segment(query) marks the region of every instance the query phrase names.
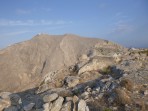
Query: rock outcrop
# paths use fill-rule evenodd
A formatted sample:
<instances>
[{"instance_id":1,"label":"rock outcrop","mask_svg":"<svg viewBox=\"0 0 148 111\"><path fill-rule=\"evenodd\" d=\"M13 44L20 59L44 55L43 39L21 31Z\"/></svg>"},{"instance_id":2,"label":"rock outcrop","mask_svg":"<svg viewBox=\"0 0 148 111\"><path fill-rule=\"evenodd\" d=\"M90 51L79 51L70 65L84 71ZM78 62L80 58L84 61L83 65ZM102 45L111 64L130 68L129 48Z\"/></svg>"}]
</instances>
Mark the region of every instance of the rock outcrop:
<instances>
[{"instance_id":1,"label":"rock outcrop","mask_svg":"<svg viewBox=\"0 0 148 111\"><path fill-rule=\"evenodd\" d=\"M127 49L120 46L112 43L108 41L104 41L101 43L97 44L93 47L87 52L81 55L77 60L77 62L69 66L65 66L55 71L50 71L45 74L39 82L39 85L36 84L36 88L34 88L20 92L15 93L5 92L0 91L0 110L3 111L148 111L148 80L147 76L148 72L148 57L146 49Z\"/></svg>"},{"instance_id":2,"label":"rock outcrop","mask_svg":"<svg viewBox=\"0 0 148 111\"><path fill-rule=\"evenodd\" d=\"M72 65L78 62L78 57L82 55L83 53L87 53L95 44L104 44L107 42L105 41L100 39L88 38L78 37L80 36L70 34L60 35L50 35L42 34L34 37L31 40L20 43L18 43L4 49L0 50L0 90L9 91L14 91L12 92L26 90L32 88L36 86L40 83L42 77L46 74L50 72L53 72Z\"/></svg>"}]
</instances>

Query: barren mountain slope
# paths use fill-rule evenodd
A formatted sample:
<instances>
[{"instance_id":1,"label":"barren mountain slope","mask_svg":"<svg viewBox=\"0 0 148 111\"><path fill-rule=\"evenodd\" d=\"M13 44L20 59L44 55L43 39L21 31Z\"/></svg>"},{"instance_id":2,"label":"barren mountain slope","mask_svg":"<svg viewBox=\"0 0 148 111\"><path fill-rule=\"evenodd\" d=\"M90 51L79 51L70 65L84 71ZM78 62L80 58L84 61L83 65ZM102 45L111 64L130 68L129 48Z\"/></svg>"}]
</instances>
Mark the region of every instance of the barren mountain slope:
<instances>
[{"instance_id":1,"label":"barren mountain slope","mask_svg":"<svg viewBox=\"0 0 148 111\"><path fill-rule=\"evenodd\" d=\"M38 35L33 38L33 39L21 43L15 44L0 51L0 90L9 91L14 91L12 92L19 91L29 89L29 88L34 87L38 84L42 76L43 76L47 73L52 72L50 71L55 71L62 68L62 67L69 66L76 63L79 56L85 53L98 43L98 44L102 45L100 44L106 43L106 41L98 39L88 38L84 38L74 35L69 34L61 35L51 35L41 34L43 35Z\"/></svg>"}]
</instances>

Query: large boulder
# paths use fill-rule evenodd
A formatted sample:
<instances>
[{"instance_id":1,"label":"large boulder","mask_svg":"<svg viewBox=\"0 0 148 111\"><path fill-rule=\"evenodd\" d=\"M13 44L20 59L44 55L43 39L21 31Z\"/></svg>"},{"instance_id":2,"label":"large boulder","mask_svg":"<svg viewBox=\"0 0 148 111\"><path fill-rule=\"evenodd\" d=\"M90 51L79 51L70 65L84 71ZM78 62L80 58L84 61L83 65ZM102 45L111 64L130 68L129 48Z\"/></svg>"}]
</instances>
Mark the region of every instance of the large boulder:
<instances>
[{"instance_id":1,"label":"large boulder","mask_svg":"<svg viewBox=\"0 0 148 111\"><path fill-rule=\"evenodd\" d=\"M104 70L102 69L109 67L107 66L113 65L114 61L112 57L96 57L94 58L93 58L86 64L81 68L80 69L78 73L79 75L85 72L94 71Z\"/></svg>"}]
</instances>

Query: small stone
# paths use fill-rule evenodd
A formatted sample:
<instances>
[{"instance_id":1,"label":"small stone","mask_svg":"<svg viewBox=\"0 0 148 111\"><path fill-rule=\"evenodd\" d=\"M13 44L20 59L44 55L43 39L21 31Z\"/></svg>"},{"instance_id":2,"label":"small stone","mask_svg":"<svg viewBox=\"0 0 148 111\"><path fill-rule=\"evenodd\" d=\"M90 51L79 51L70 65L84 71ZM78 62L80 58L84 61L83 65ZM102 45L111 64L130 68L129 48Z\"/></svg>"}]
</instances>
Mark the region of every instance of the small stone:
<instances>
[{"instance_id":1,"label":"small stone","mask_svg":"<svg viewBox=\"0 0 148 111\"><path fill-rule=\"evenodd\" d=\"M148 95L148 90L145 90L144 93L144 95Z\"/></svg>"},{"instance_id":2,"label":"small stone","mask_svg":"<svg viewBox=\"0 0 148 111\"><path fill-rule=\"evenodd\" d=\"M11 98L8 96L12 94L9 92L1 92L0 95L1 98L5 99L6 98Z\"/></svg>"},{"instance_id":3,"label":"small stone","mask_svg":"<svg viewBox=\"0 0 148 111\"><path fill-rule=\"evenodd\" d=\"M98 98L102 99L101 98L103 97L104 93L100 93L98 96Z\"/></svg>"},{"instance_id":4,"label":"small stone","mask_svg":"<svg viewBox=\"0 0 148 111\"><path fill-rule=\"evenodd\" d=\"M77 105L77 103L79 99L76 95L74 96L73 97L73 102L74 104L73 111L76 111Z\"/></svg>"},{"instance_id":5,"label":"small stone","mask_svg":"<svg viewBox=\"0 0 148 111\"><path fill-rule=\"evenodd\" d=\"M89 107L87 105L86 107L86 111L89 111Z\"/></svg>"},{"instance_id":6,"label":"small stone","mask_svg":"<svg viewBox=\"0 0 148 111\"><path fill-rule=\"evenodd\" d=\"M51 102L49 105L49 110L51 110L53 104Z\"/></svg>"},{"instance_id":7,"label":"small stone","mask_svg":"<svg viewBox=\"0 0 148 111\"><path fill-rule=\"evenodd\" d=\"M92 90L89 86L86 90L87 92L91 92Z\"/></svg>"},{"instance_id":8,"label":"small stone","mask_svg":"<svg viewBox=\"0 0 148 111\"><path fill-rule=\"evenodd\" d=\"M84 54L79 58L82 60L89 60L89 57L85 54Z\"/></svg>"},{"instance_id":9,"label":"small stone","mask_svg":"<svg viewBox=\"0 0 148 111\"><path fill-rule=\"evenodd\" d=\"M60 111L72 111L72 101L68 101L70 102L65 103Z\"/></svg>"},{"instance_id":10,"label":"small stone","mask_svg":"<svg viewBox=\"0 0 148 111\"><path fill-rule=\"evenodd\" d=\"M113 81L109 87L109 90L110 92L118 86L118 84L114 82Z\"/></svg>"},{"instance_id":11,"label":"small stone","mask_svg":"<svg viewBox=\"0 0 148 111\"><path fill-rule=\"evenodd\" d=\"M133 94L138 94L139 93L138 89L137 91L133 91Z\"/></svg>"},{"instance_id":12,"label":"small stone","mask_svg":"<svg viewBox=\"0 0 148 111\"><path fill-rule=\"evenodd\" d=\"M52 111L61 111L59 110L63 107L62 106L64 99L63 97L59 97L53 104L51 110Z\"/></svg>"},{"instance_id":13,"label":"small stone","mask_svg":"<svg viewBox=\"0 0 148 111\"><path fill-rule=\"evenodd\" d=\"M73 98L71 97L66 97L66 101L69 102L67 101L72 101Z\"/></svg>"},{"instance_id":14,"label":"small stone","mask_svg":"<svg viewBox=\"0 0 148 111\"><path fill-rule=\"evenodd\" d=\"M81 96L83 99L87 99L89 97L89 93L87 92L85 92L81 94Z\"/></svg>"},{"instance_id":15,"label":"small stone","mask_svg":"<svg viewBox=\"0 0 148 111\"><path fill-rule=\"evenodd\" d=\"M123 73L123 77L125 77L129 75L125 73L124 75Z\"/></svg>"},{"instance_id":16,"label":"small stone","mask_svg":"<svg viewBox=\"0 0 148 111\"><path fill-rule=\"evenodd\" d=\"M119 108L117 107L112 107L113 110L117 110Z\"/></svg>"},{"instance_id":17,"label":"small stone","mask_svg":"<svg viewBox=\"0 0 148 111\"><path fill-rule=\"evenodd\" d=\"M100 98L96 97L94 98L97 100Z\"/></svg>"},{"instance_id":18,"label":"small stone","mask_svg":"<svg viewBox=\"0 0 148 111\"><path fill-rule=\"evenodd\" d=\"M113 79L110 75L110 77L102 79L101 78L101 82L104 82L102 83L107 82L113 80Z\"/></svg>"},{"instance_id":19,"label":"small stone","mask_svg":"<svg viewBox=\"0 0 148 111\"><path fill-rule=\"evenodd\" d=\"M85 111L86 109L86 102L85 101L81 99L78 104L78 111Z\"/></svg>"},{"instance_id":20,"label":"small stone","mask_svg":"<svg viewBox=\"0 0 148 111\"><path fill-rule=\"evenodd\" d=\"M0 99L0 111L1 111L5 108L9 107L11 105L11 101L7 98L8 99Z\"/></svg>"},{"instance_id":21,"label":"small stone","mask_svg":"<svg viewBox=\"0 0 148 111\"><path fill-rule=\"evenodd\" d=\"M44 111L49 111L49 103L45 103L43 106Z\"/></svg>"},{"instance_id":22,"label":"small stone","mask_svg":"<svg viewBox=\"0 0 148 111\"><path fill-rule=\"evenodd\" d=\"M17 94L12 94L10 95L11 105L18 105L22 103L20 96Z\"/></svg>"},{"instance_id":23,"label":"small stone","mask_svg":"<svg viewBox=\"0 0 148 111\"><path fill-rule=\"evenodd\" d=\"M79 85L79 77L73 76L69 76L65 78L67 80L65 80L68 86L69 87L73 87L77 85L78 83Z\"/></svg>"},{"instance_id":24,"label":"small stone","mask_svg":"<svg viewBox=\"0 0 148 111\"><path fill-rule=\"evenodd\" d=\"M96 90L98 92L100 92L100 87L97 87Z\"/></svg>"},{"instance_id":25,"label":"small stone","mask_svg":"<svg viewBox=\"0 0 148 111\"><path fill-rule=\"evenodd\" d=\"M76 96L77 95L73 96L73 101L74 103L78 101L80 99Z\"/></svg>"},{"instance_id":26,"label":"small stone","mask_svg":"<svg viewBox=\"0 0 148 111\"><path fill-rule=\"evenodd\" d=\"M58 98L58 94L56 93L52 93L54 94L48 94L43 97L43 100L46 104L46 102L50 102L53 101Z\"/></svg>"},{"instance_id":27,"label":"small stone","mask_svg":"<svg viewBox=\"0 0 148 111\"><path fill-rule=\"evenodd\" d=\"M34 107L35 103L31 103L27 105L22 108L26 111L29 111Z\"/></svg>"}]
</instances>

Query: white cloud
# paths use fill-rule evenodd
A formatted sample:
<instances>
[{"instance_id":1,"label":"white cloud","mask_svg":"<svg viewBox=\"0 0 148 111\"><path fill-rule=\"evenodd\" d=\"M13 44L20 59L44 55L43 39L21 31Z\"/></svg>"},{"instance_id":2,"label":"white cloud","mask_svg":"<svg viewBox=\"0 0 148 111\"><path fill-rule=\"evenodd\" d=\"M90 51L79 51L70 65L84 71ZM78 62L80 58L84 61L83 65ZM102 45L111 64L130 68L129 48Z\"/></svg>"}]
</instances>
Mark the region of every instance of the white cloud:
<instances>
[{"instance_id":1,"label":"white cloud","mask_svg":"<svg viewBox=\"0 0 148 111\"><path fill-rule=\"evenodd\" d=\"M121 20L116 23L115 24L111 32L112 33L122 34L130 32L134 30L133 26L130 24L122 20Z\"/></svg>"},{"instance_id":2,"label":"white cloud","mask_svg":"<svg viewBox=\"0 0 148 111\"><path fill-rule=\"evenodd\" d=\"M16 12L18 14L30 14L31 12L32 11L21 9L17 9Z\"/></svg>"},{"instance_id":3,"label":"white cloud","mask_svg":"<svg viewBox=\"0 0 148 111\"><path fill-rule=\"evenodd\" d=\"M8 34L4 34L1 36L14 36L26 33L31 32L31 31L24 30L22 31L12 32L6 33Z\"/></svg>"},{"instance_id":4,"label":"white cloud","mask_svg":"<svg viewBox=\"0 0 148 111\"><path fill-rule=\"evenodd\" d=\"M114 14L114 17L113 15L111 19L114 20L120 21L121 20L127 21L131 21L131 19L129 19L129 17L122 12L118 12Z\"/></svg>"},{"instance_id":5,"label":"white cloud","mask_svg":"<svg viewBox=\"0 0 148 111\"><path fill-rule=\"evenodd\" d=\"M112 23L112 28L109 33L120 34L125 34L133 31L134 29L134 28L132 24L131 25L132 19L130 18L122 12L117 12L117 14L116 12L112 18L113 24Z\"/></svg>"},{"instance_id":6,"label":"white cloud","mask_svg":"<svg viewBox=\"0 0 148 111\"><path fill-rule=\"evenodd\" d=\"M25 30L21 30L19 31L12 32L1 34L1 37L0 38L5 37L14 36L27 33L32 31Z\"/></svg>"},{"instance_id":7,"label":"white cloud","mask_svg":"<svg viewBox=\"0 0 148 111\"><path fill-rule=\"evenodd\" d=\"M62 25L71 24L72 22L71 21L57 20L56 21L50 20L37 20L39 21L31 20L23 20L25 21L21 20L12 20L0 19L0 26L37 26L44 25L42 26L47 25Z\"/></svg>"},{"instance_id":8,"label":"white cloud","mask_svg":"<svg viewBox=\"0 0 148 111\"><path fill-rule=\"evenodd\" d=\"M66 24L66 22L62 20L59 20L55 23L58 25Z\"/></svg>"}]
</instances>

